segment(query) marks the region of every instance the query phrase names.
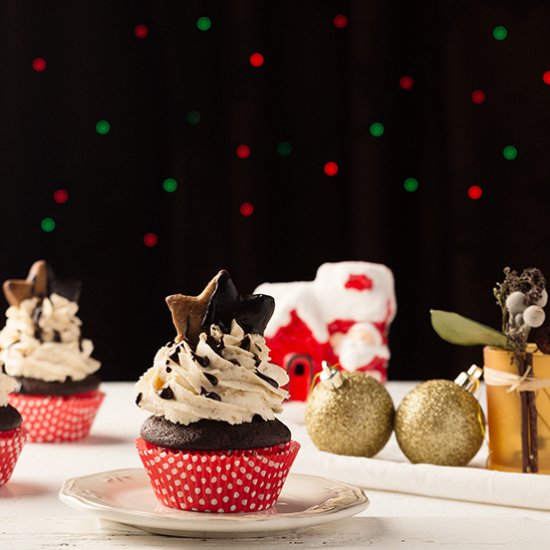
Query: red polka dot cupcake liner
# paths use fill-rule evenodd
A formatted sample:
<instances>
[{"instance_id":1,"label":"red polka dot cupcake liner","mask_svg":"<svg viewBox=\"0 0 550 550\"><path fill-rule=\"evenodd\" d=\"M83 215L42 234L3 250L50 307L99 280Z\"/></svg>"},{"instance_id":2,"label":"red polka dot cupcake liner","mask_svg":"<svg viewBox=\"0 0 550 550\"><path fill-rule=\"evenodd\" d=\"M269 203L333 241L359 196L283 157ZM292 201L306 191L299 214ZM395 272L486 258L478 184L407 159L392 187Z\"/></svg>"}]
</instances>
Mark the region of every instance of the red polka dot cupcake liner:
<instances>
[{"instance_id":1,"label":"red polka dot cupcake liner","mask_svg":"<svg viewBox=\"0 0 550 550\"><path fill-rule=\"evenodd\" d=\"M50 443L76 441L87 437L94 419L105 395L101 390L67 396L9 394L8 399L10 404L18 410L23 418L24 427L29 431L29 442Z\"/></svg>"},{"instance_id":2,"label":"red polka dot cupcake liner","mask_svg":"<svg viewBox=\"0 0 550 550\"><path fill-rule=\"evenodd\" d=\"M0 486L6 484L10 478L22 449L27 439L28 433L24 427L19 428L19 429L0 432Z\"/></svg>"},{"instance_id":3,"label":"red polka dot cupcake liner","mask_svg":"<svg viewBox=\"0 0 550 550\"><path fill-rule=\"evenodd\" d=\"M299 443L292 441L271 447L245 450L227 451L177 451L152 445L141 438L137 438L135 444L156 497L163 505L183 510L224 513L249 512L261 511L272 507L279 496L293 462L300 447Z\"/></svg>"}]
</instances>

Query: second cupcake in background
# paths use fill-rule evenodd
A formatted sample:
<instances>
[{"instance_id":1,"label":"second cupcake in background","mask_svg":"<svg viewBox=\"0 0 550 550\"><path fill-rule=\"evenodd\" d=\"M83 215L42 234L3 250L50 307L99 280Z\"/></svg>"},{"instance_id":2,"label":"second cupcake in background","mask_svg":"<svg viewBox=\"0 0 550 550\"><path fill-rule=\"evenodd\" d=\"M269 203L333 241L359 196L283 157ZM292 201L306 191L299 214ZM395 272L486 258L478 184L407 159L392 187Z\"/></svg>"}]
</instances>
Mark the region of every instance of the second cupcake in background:
<instances>
[{"instance_id":1,"label":"second cupcake in background","mask_svg":"<svg viewBox=\"0 0 550 550\"><path fill-rule=\"evenodd\" d=\"M17 460L27 438L27 431L22 425L22 418L18 411L8 403L8 393L17 388L18 384L14 379L0 372L0 487L8 482L11 476Z\"/></svg>"},{"instance_id":2,"label":"second cupcake in background","mask_svg":"<svg viewBox=\"0 0 550 550\"><path fill-rule=\"evenodd\" d=\"M282 387L289 381L285 370L269 362L269 350L262 335L274 308L273 298L263 295L240 296L228 273L221 270L198 297L175 295L166 298L178 335L156 353L153 366L137 382L137 405L153 414L144 423L136 445L156 496L165 505L181 509L215 512L239 512L258 511L271 507L278 497L299 447L287 427L275 418L288 394Z\"/></svg>"},{"instance_id":3,"label":"second cupcake in background","mask_svg":"<svg viewBox=\"0 0 550 550\"><path fill-rule=\"evenodd\" d=\"M7 318L5 327L0 331L0 355L5 373L15 378L19 384L19 391L10 394L9 401L21 414L29 434L29 440L35 442L57 442L78 440L87 436L104 395L98 388L101 380L94 374L100 368L100 362L90 356L94 348L91 340L81 338L81 320L77 317L80 282L58 279L43 259L33 263L26 280L9 280L4 282L3 291L10 306L6 313Z\"/></svg>"}]
</instances>

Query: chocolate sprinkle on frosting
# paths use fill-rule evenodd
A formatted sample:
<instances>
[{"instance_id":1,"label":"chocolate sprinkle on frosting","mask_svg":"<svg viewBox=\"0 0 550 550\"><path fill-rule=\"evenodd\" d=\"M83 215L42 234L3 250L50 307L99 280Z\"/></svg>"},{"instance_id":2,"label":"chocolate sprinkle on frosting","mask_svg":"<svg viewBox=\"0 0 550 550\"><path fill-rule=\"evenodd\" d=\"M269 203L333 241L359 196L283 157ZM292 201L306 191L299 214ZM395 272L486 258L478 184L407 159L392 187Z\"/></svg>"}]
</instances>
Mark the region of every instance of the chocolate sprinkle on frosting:
<instances>
[{"instance_id":1,"label":"chocolate sprinkle on frosting","mask_svg":"<svg viewBox=\"0 0 550 550\"><path fill-rule=\"evenodd\" d=\"M256 370L255 373L257 376L264 380L268 383L275 388L278 388L279 386L277 382L273 379L272 378L267 376Z\"/></svg>"},{"instance_id":2,"label":"chocolate sprinkle on frosting","mask_svg":"<svg viewBox=\"0 0 550 550\"><path fill-rule=\"evenodd\" d=\"M42 304L43 303L39 302L34 309L31 315L31 318L35 326L34 337L38 340L42 341L42 330L39 325L39 321L42 315Z\"/></svg>"},{"instance_id":3,"label":"chocolate sprinkle on frosting","mask_svg":"<svg viewBox=\"0 0 550 550\"><path fill-rule=\"evenodd\" d=\"M213 392L208 392L205 388L201 387L201 395L205 396L207 398L212 399L218 401L222 401L220 396L217 393Z\"/></svg>"},{"instance_id":4,"label":"chocolate sprinkle on frosting","mask_svg":"<svg viewBox=\"0 0 550 550\"><path fill-rule=\"evenodd\" d=\"M241 349L248 351L250 350L250 339L249 335L245 335L240 344Z\"/></svg>"},{"instance_id":5,"label":"chocolate sprinkle on frosting","mask_svg":"<svg viewBox=\"0 0 550 550\"><path fill-rule=\"evenodd\" d=\"M39 302L36 306L32 311L31 317L32 321L35 325L38 325L38 321L40 321L40 317L42 317L42 302Z\"/></svg>"},{"instance_id":6,"label":"chocolate sprinkle on frosting","mask_svg":"<svg viewBox=\"0 0 550 550\"><path fill-rule=\"evenodd\" d=\"M178 364L179 364L178 351L179 350L177 350L173 352L169 357L172 361Z\"/></svg>"},{"instance_id":7,"label":"chocolate sprinkle on frosting","mask_svg":"<svg viewBox=\"0 0 550 550\"><path fill-rule=\"evenodd\" d=\"M138 407L141 401L143 396L142 393L139 393L136 398L135 402Z\"/></svg>"},{"instance_id":8,"label":"chocolate sprinkle on frosting","mask_svg":"<svg viewBox=\"0 0 550 550\"><path fill-rule=\"evenodd\" d=\"M213 375L208 373L204 373L204 375L209 381L212 385L216 386L218 383L218 379L217 377Z\"/></svg>"},{"instance_id":9,"label":"chocolate sprinkle on frosting","mask_svg":"<svg viewBox=\"0 0 550 550\"><path fill-rule=\"evenodd\" d=\"M159 392L159 396L163 399L174 399L174 394L170 386L168 386L164 388Z\"/></svg>"},{"instance_id":10,"label":"chocolate sprinkle on frosting","mask_svg":"<svg viewBox=\"0 0 550 550\"><path fill-rule=\"evenodd\" d=\"M241 366L240 362L236 359L229 359L229 361L233 364L237 366Z\"/></svg>"},{"instance_id":11,"label":"chocolate sprinkle on frosting","mask_svg":"<svg viewBox=\"0 0 550 550\"><path fill-rule=\"evenodd\" d=\"M257 367L261 364L261 360L259 356L256 354L254 354L254 356L255 366Z\"/></svg>"},{"instance_id":12,"label":"chocolate sprinkle on frosting","mask_svg":"<svg viewBox=\"0 0 550 550\"><path fill-rule=\"evenodd\" d=\"M220 340L219 344L215 339L215 338L210 335L208 335L206 341L207 344L211 347L214 352L221 356L221 352L224 348L225 346L223 340L223 335L220 339Z\"/></svg>"},{"instance_id":13,"label":"chocolate sprinkle on frosting","mask_svg":"<svg viewBox=\"0 0 550 550\"><path fill-rule=\"evenodd\" d=\"M172 368L170 366L166 366L166 369L165 369L167 373L168 373L172 372Z\"/></svg>"},{"instance_id":14,"label":"chocolate sprinkle on frosting","mask_svg":"<svg viewBox=\"0 0 550 550\"><path fill-rule=\"evenodd\" d=\"M206 357L200 356L194 353L193 354L193 358L197 363L203 367L207 367L210 365L210 361L208 357Z\"/></svg>"}]
</instances>

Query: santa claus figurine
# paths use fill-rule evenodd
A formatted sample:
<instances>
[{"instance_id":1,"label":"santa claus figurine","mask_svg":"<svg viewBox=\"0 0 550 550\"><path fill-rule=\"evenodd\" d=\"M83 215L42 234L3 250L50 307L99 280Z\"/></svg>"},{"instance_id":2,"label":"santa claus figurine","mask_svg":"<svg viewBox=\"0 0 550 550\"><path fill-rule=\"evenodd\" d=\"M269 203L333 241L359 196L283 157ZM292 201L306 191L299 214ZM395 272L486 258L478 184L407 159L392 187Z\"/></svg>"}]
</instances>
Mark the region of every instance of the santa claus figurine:
<instances>
[{"instance_id":1,"label":"santa claus figurine","mask_svg":"<svg viewBox=\"0 0 550 550\"><path fill-rule=\"evenodd\" d=\"M289 391L292 399L305 400L314 375L321 370L321 362L325 360L332 364L339 363L343 369L366 371L383 383L387 378L387 365L390 355L388 344L389 326L396 313L396 305L393 275L390 269L378 263L351 262L326 263L320 266L314 281L281 283L264 283L253 292L268 294L275 298L275 311L265 331L267 343L271 349L272 361L282 365L288 370L290 376Z\"/></svg>"},{"instance_id":2,"label":"santa claus figurine","mask_svg":"<svg viewBox=\"0 0 550 550\"><path fill-rule=\"evenodd\" d=\"M387 378L386 373L386 365L390 357L389 349L380 332L371 322L359 322L352 325L347 333L336 333L331 336L330 343L341 367L349 371L353 371L358 370L367 371L380 382L384 382Z\"/></svg>"}]
</instances>

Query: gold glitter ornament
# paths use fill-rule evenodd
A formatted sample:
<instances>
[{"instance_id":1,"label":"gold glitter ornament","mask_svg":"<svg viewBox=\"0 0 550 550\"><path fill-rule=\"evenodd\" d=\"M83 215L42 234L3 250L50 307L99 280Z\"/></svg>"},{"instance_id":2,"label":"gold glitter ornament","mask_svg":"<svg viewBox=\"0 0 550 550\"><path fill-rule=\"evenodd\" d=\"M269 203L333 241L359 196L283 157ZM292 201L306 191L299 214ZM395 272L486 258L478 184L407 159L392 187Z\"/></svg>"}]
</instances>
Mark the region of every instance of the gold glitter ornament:
<instances>
[{"instance_id":1,"label":"gold glitter ornament","mask_svg":"<svg viewBox=\"0 0 550 550\"><path fill-rule=\"evenodd\" d=\"M477 378L472 384L472 378L462 373L455 382L447 380L432 380L419 384L404 397L396 411L394 428L399 447L411 462L451 466L465 466L476 455L484 439L485 431L485 418L479 402L470 392L477 386ZM478 377L477 366L468 370Z\"/></svg>"},{"instance_id":2,"label":"gold glitter ornament","mask_svg":"<svg viewBox=\"0 0 550 550\"><path fill-rule=\"evenodd\" d=\"M332 375L326 376L328 367L324 364L323 381L314 387L308 398L305 418L307 431L315 445L321 450L343 455L371 457L378 453L388 441L393 429L394 408L392 400L386 388L372 377L362 372L348 372L331 369Z\"/></svg>"}]
</instances>

